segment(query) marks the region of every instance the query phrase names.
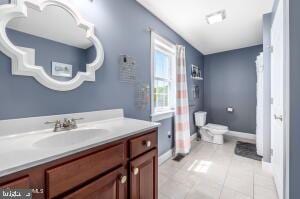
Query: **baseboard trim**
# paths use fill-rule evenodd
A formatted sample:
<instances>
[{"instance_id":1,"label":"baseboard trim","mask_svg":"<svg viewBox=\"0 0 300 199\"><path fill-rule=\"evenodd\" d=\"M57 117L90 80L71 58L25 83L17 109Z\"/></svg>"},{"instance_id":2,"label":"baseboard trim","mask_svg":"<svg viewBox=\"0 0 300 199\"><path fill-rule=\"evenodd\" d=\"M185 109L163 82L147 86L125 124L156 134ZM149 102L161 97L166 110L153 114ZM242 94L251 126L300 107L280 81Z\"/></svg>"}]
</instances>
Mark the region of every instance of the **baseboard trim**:
<instances>
[{"instance_id":1,"label":"baseboard trim","mask_svg":"<svg viewBox=\"0 0 300 199\"><path fill-rule=\"evenodd\" d=\"M173 154L173 149L171 149L169 150L163 154L159 156L158 161L158 165L164 164L163 163L171 158L172 158ZM197 133L195 133L190 136L191 141L195 140L197 137Z\"/></svg>"},{"instance_id":2,"label":"baseboard trim","mask_svg":"<svg viewBox=\"0 0 300 199\"><path fill-rule=\"evenodd\" d=\"M248 133L233 131L229 131L229 132L225 134L231 136L232 136L234 137L248 139L252 140L256 140L256 136L257 135Z\"/></svg>"},{"instance_id":3,"label":"baseboard trim","mask_svg":"<svg viewBox=\"0 0 300 199\"><path fill-rule=\"evenodd\" d=\"M170 149L170 150L159 156L158 161L158 165L161 165L162 164L171 158L173 154L173 149Z\"/></svg>"},{"instance_id":4,"label":"baseboard trim","mask_svg":"<svg viewBox=\"0 0 300 199\"><path fill-rule=\"evenodd\" d=\"M272 170L272 163L267 162L263 161L262 162L262 170L268 173L272 174L273 173Z\"/></svg>"},{"instance_id":5,"label":"baseboard trim","mask_svg":"<svg viewBox=\"0 0 300 199\"><path fill-rule=\"evenodd\" d=\"M193 133L195 134L192 134L190 139L192 140L190 141L194 141L197 137L197 132Z\"/></svg>"}]
</instances>

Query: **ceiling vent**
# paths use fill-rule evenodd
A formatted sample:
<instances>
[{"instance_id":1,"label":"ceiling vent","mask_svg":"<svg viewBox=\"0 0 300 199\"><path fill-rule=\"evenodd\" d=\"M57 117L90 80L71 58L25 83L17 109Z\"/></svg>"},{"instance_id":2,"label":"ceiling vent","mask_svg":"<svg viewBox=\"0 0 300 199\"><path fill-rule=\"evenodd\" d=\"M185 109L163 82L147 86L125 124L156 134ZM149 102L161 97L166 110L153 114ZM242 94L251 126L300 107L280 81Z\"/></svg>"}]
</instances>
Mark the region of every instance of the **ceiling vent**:
<instances>
[{"instance_id":1,"label":"ceiling vent","mask_svg":"<svg viewBox=\"0 0 300 199\"><path fill-rule=\"evenodd\" d=\"M224 10L223 10L207 15L206 18L208 24L214 24L219 23L225 20L226 18L226 11Z\"/></svg>"}]
</instances>

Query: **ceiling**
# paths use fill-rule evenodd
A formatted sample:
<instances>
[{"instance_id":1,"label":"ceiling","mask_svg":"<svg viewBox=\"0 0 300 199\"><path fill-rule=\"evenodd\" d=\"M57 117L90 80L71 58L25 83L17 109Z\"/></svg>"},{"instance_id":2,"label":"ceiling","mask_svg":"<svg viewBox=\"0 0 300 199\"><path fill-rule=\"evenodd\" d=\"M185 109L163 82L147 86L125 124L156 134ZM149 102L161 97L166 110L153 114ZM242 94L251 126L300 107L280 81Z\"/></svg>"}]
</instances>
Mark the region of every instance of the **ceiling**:
<instances>
[{"instance_id":1,"label":"ceiling","mask_svg":"<svg viewBox=\"0 0 300 199\"><path fill-rule=\"evenodd\" d=\"M22 17L13 19L8 23L7 27L15 30L29 34L61 43L79 48L86 49L93 45L91 41L86 38L86 31L83 29L77 26L76 22L72 15L62 8L57 6L47 6L42 12L35 10L31 8L28 8L28 15L26 18Z\"/></svg>"},{"instance_id":2,"label":"ceiling","mask_svg":"<svg viewBox=\"0 0 300 199\"><path fill-rule=\"evenodd\" d=\"M193 46L205 55L210 54L262 44L262 14L272 12L273 0L183 0L136 0L165 23ZM223 22L215 24L207 25L206 16L212 13L219 11L225 9L227 17Z\"/></svg>"}]
</instances>

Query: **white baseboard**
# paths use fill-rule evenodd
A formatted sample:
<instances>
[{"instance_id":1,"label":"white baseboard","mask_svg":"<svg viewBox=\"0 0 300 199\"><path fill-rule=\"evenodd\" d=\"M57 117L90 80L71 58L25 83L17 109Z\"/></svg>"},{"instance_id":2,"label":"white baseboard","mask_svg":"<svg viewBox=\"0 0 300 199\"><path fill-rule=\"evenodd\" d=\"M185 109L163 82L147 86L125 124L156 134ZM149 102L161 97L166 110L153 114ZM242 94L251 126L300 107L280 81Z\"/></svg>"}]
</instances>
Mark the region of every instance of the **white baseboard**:
<instances>
[{"instance_id":1,"label":"white baseboard","mask_svg":"<svg viewBox=\"0 0 300 199\"><path fill-rule=\"evenodd\" d=\"M163 154L159 156L158 161L158 165L160 165L164 163L166 161L172 157L173 153L173 149L171 149L169 150ZM195 140L197 137L197 133L193 133L195 134L191 135L191 141Z\"/></svg>"},{"instance_id":2,"label":"white baseboard","mask_svg":"<svg viewBox=\"0 0 300 199\"><path fill-rule=\"evenodd\" d=\"M158 165L160 165L164 163L166 161L171 158L173 153L173 149L170 149L170 150L159 156L158 161Z\"/></svg>"},{"instance_id":3,"label":"white baseboard","mask_svg":"<svg viewBox=\"0 0 300 199\"><path fill-rule=\"evenodd\" d=\"M273 173L272 170L272 163L267 162L263 161L262 162L262 170L268 173L272 174Z\"/></svg>"},{"instance_id":4,"label":"white baseboard","mask_svg":"<svg viewBox=\"0 0 300 199\"><path fill-rule=\"evenodd\" d=\"M247 133L234 131L230 131L227 133L225 134L227 135L239 138L247 139L252 140L256 140L256 135L254 134Z\"/></svg>"},{"instance_id":5,"label":"white baseboard","mask_svg":"<svg viewBox=\"0 0 300 199\"><path fill-rule=\"evenodd\" d=\"M194 141L197 137L197 132L195 132L195 133L191 135L191 141Z\"/></svg>"}]
</instances>

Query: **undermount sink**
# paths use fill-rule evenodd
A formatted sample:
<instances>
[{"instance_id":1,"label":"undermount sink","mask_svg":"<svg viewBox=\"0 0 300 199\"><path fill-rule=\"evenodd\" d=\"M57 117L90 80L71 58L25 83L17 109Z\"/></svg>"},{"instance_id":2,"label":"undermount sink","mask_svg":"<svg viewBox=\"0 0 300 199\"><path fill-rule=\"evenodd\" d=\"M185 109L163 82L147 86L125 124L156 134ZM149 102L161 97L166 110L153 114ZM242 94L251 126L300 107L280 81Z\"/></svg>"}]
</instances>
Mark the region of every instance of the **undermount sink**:
<instances>
[{"instance_id":1,"label":"undermount sink","mask_svg":"<svg viewBox=\"0 0 300 199\"><path fill-rule=\"evenodd\" d=\"M55 134L53 131L53 135L49 137L40 140L34 143L33 146L40 148L64 147L65 147L78 144L95 138L101 136L109 132L107 130L99 129L83 129L81 130L76 130L64 132L62 132Z\"/></svg>"}]
</instances>

